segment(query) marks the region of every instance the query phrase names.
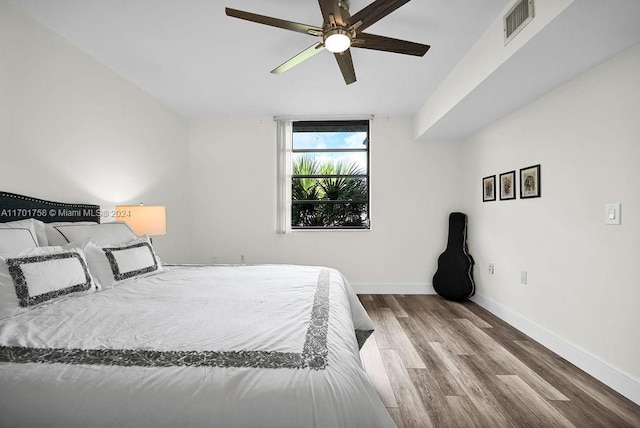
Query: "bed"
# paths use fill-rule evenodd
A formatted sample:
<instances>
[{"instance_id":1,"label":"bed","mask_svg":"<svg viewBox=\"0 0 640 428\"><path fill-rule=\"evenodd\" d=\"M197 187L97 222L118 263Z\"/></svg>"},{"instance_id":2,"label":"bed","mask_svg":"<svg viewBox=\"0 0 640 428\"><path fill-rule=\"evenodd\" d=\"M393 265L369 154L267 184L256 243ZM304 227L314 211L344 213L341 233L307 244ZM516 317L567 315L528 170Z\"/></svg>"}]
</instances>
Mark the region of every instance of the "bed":
<instances>
[{"instance_id":1,"label":"bed","mask_svg":"<svg viewBox=\"0 0 640 428\"><path fill-rule=\"evenodd\" d=\"M347 280L335 269L311 266L266 265L248 266L163 266L147 237L127 236L126 225L99 224L100 212L96 205L64 204L1 192L0 201L0 265L0 422L0 426L23 427L49 426L54 427L388 427L395 426L361 366L358 351L374 327ZM60 245L38 245L48 238L55 244L51 231L58 232L70 243ZM13 242L28 249L5 247Z\"/></svg>"}]
</instances>

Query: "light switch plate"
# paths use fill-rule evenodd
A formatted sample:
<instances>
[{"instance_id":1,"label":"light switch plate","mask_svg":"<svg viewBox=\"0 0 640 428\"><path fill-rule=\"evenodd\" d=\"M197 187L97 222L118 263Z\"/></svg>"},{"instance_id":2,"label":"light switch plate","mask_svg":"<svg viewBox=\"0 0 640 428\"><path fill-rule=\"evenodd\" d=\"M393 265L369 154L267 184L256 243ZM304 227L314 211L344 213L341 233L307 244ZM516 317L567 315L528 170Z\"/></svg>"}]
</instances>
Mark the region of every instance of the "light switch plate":
<instances>
[{"instance_id":1,"label":"light switch plate","mask_svg":"<svg viewBox=\"0 0 640 428\"><path fill-rule=\"evenodd\" d=\"M610 203L605 205L605 224L610 225L620 225L621 223L620 215L621 215L621 203Z\"/></svg>"}]
</instances>

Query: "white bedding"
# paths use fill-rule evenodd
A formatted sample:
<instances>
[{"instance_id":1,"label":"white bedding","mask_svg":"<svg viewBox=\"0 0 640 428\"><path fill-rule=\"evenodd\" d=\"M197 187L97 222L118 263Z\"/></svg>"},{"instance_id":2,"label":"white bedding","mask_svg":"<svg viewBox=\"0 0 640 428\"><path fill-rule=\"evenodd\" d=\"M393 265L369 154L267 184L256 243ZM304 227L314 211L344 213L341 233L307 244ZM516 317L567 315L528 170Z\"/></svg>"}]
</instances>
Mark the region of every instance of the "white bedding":
<instances>
[{"instance_id":1,"label":"white bedding","mask_svg":"<svg viewBox=\"0 0 640 428\"><path fill-rule=\"evenodd\" d=\"M163 273L126 282L108 290L52 303L0 322L0 425L10 427L297 427L391 427L395 426L361 367L354 330L365 332L374 328L348 283L337 270L314 267L270 265L264 266L208 267L170 267Z\"/></svg>"}]
</instances>

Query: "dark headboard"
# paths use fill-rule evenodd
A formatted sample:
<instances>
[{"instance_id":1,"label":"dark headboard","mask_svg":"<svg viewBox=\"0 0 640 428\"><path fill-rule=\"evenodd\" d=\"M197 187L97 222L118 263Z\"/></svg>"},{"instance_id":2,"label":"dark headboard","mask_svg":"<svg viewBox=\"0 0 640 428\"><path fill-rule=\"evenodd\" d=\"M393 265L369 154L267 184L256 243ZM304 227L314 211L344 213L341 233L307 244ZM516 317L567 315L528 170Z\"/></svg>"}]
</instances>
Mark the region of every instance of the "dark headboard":
<instances>
[{"instance_id":1,"label":"dark headboard","mask_svg":"<svg viewBox=\"0 0 640 428\"><path fill-rule=\"evenodd\" d=\"M56 202L5 192L0 192L0 223L30 218L34 218L42 221L46 223L57 222L64 222L85 221L100 222L100 206L89 204L76 204Z\"/></svg>"}]
</instances>

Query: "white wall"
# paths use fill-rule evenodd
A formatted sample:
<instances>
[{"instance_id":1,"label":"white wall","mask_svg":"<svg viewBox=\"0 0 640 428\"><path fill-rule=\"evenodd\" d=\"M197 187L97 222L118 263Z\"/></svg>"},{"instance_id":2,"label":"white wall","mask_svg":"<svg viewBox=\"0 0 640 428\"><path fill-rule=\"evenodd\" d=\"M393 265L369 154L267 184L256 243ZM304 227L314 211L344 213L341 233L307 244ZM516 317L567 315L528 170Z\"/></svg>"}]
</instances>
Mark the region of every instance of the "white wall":
<instances>
[{"instance_id":1,"label":"white wall","mask_svg":"<svg viewBox=\"0 0 640 428\"><path fill-rule=\"evenodd\" d=\"M187 156L186 152L188 131L187 121L167 109L148 95L64 39L4 1L0 1L0 149L0 189L56 201L97 203L107 210L118 203L132 203L163 204L167 206L168 236L154 239L161 257L170 261L185 261L188 231L184 218L187 203L184 195Z\"/></svg>"},{"instance_id":2,"label":"white wall","mask_svg":"<svg viewBox=\"0 0 640 428\"><path fill-rule=\"evenodd\" d=\"M619 372L623 379L626 375L636 389L635 401L640 400L640 338L638 334L640 291L640 194L637 189L640 178L640 44L628 50L478 133L464 142L465 199L470 218L470 249L477 262L476 276L478 293L488 301L512 313ZM540 163L542 198L482 203L481 178ZM619 201L622 205L622 226L604 225L604 204ZM528 285L520 285L520 270L528 270ZM487 263L495 263L495 275L488 275Z\"/></svg>"},{"instance_id":3,"label":"white wall","mask_svg":"<svg viewBox=\"0 0 640 428\"><path fill-rule=\"evenodd\" d=\"M418 144L413 139L411 118L377 118L372 121L371 150L372 231L300 231L285 235L276 234L276 125L272 118L203 120L190 122L190 200L194 214L191 218L191 233L192 255L195 261L210 262L215 255L217 263L239 263L241 254L245 255L245 263L275 263L318 264L338 267L354 284L381 285L422 285L425 291L435 270L437 257L445 247L449 211L460 209L461 197L460 157L459 144Z\"/></svg>"}]
</instances>

